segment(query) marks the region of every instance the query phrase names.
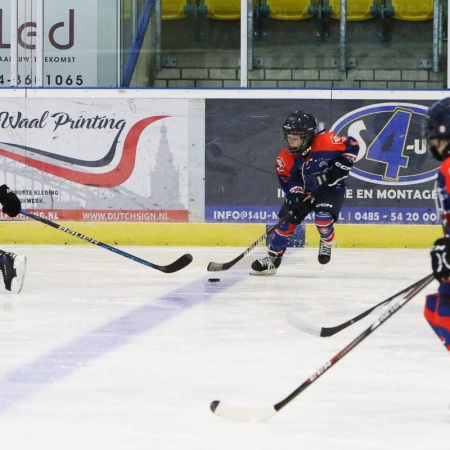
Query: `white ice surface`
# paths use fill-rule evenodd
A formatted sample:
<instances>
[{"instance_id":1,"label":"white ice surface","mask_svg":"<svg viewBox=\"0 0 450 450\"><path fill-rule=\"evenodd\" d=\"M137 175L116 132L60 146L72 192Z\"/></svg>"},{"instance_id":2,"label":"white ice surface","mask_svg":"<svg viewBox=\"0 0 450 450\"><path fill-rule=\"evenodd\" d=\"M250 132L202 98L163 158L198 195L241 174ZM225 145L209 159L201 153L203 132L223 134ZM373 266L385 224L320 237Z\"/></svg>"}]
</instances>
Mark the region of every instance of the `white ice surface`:
<instances>
[{"instance_id":1,"label":"white ice surface","mask_svg":"<svg viewBox=\"0 0 450 450\"><path fill-rule=\"evenodd\" d=\"M249 264L266 251L259 247L227 272L206 272L208 261L225 262L237 256L244 248L130 247L122 249L157 264L168 264L188 251L195 258L191 265L177 273L165 274L95 246L6 246L8 250L28 256L28 269L22 294L16 295L0 292L0 449L5 450L396 450L450 450L450 357L423 317L424 295L437 289L435 281L266 423L238 423L216 416L209 409L211 401L218 400L251 408L270 407L286 397L382 314L383 308L329 339L305 334L289 325L285 317L289 311L316 325L335 325L376 304L431 272L428 250L380 250L334 249L330 265L319 266L316 249L289 249L276 276L256 277L248 275ZM207 283L210 277L222 279L218 284Z\"/></svg>"}]
</instances>

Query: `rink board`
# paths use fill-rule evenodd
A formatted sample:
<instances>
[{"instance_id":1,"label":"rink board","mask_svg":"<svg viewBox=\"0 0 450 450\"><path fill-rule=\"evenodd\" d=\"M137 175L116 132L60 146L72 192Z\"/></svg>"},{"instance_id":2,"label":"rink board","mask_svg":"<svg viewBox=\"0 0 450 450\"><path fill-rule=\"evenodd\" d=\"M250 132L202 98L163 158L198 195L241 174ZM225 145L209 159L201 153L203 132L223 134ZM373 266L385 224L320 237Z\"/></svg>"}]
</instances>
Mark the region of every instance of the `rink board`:
<instances>
[{"instance_id":1,"label":"rink board","mask_svg":"<svg viewBox=\"0 0 450 450\"><path fill-rule=\"evenodd\" d=\"M266 232L266 224L261 224L161 223L100 223L60 222L63 226L110 245L187 246L225 246L248 247ZM336 224L336 245L343 248L429 248L437 237L442 236L442 227L434 225L342 225ZM77 245L84 244L82 240L49 226L35 222L1 222L0 229L3 244ZM317 246L319 237L314 225L306 225L306 246Z\"/></svg>"}]
</instances>

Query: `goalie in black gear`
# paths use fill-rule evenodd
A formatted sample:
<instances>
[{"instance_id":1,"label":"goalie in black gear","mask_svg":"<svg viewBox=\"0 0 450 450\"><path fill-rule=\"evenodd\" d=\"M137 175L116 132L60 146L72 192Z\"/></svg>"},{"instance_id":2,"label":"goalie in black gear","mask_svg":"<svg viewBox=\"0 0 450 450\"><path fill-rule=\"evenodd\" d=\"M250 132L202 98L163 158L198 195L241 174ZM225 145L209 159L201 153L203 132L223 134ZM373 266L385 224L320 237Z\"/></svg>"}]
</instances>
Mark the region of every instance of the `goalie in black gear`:
<instances>
[{"instance_id":1,"label":"goalie in black gear","mask_svg":"<svg viewBox=\"0 0 450 450\"><path fill-rule=\"evenodd\" d=\"M276 160L276 171L280 185L287 197L278 214L280 218L291 212L291 218L276 229L270 243L267 256L253 262L251 275L268 275L276 273L288 244L289 239L297 227L310 213L314 213L314 222L320 235L318 260L320 264L327 264L331 257L331 249L335 238L334 224L338 218L344 202L345 190L345 182L359 153L359 144L353 137L341 137L332 132L317 131L316 119L310 114L297 110L287 118L283 126L283 132L287 145L280 152Z\"/></svg>"},{"instance_id":2,"label":"goalie in black gear","mask_svg":"<svg viewBox=\"0 0 450 450\"><path fill-rule=\"evenodd\" d=\"M18 293L22 290L26 268L27 261L25 256L20 256L13 253L0 250L0 269L5 287L5 289L13 293ZM13 192L5 185L0 186L0 201L3 213L11 217L15 217L20 213L21 207L21 203L17 195Z\"/></svg>"}]
</instances>

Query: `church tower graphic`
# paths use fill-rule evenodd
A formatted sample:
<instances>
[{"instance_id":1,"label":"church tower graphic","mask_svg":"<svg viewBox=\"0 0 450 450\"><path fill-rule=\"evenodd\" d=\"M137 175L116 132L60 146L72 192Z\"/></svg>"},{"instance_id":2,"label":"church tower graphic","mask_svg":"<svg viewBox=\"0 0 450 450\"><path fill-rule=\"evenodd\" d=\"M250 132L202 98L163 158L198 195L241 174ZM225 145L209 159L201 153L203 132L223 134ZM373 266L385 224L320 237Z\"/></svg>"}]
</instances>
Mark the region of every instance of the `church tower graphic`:
<instances>
[{"instance_id":1,"label":"church tower graphic","mask_svg":"<svg viewBox=\"0 0 450 450\"><path fill-rule=\"evenodd\" d=\"M161 136L156 156L156 160L154 168L150 170L150 181L151 197L152 203L157 207L170 210L175 209L186 209L180 200L180 176L179 169L174 166L173 154L170 150L170 146L167 136L167 127L163 124L160 129Z\"/></svg>"}]
</instances>

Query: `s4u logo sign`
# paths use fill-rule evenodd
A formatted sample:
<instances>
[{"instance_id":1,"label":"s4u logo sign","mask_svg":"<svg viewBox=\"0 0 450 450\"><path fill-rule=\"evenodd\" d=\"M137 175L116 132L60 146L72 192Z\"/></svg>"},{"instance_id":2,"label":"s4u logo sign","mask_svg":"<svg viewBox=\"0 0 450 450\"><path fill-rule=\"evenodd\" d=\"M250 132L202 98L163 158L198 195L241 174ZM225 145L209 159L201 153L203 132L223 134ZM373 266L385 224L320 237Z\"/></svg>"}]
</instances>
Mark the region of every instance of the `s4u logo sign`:
<instances>
[{"instance_id":1,"label":"s4u logo sign","mask_svg":"<svg viewBox=\"0 0 450 450\"><path fill-rule=\"evenodd\" d=\"M365 181L377 184L396 185L404 185L422 183L432 180L436 177L438 165L434 159L428 156L425 141L421 136L423 120L428 108L421 105L402 103L380 103L357 109L352 111L341 118L332 126L331 130L338 134L352 136L360 142L360 150L356 164L349 175Z\"/></svg>"}]
</instances>

